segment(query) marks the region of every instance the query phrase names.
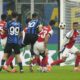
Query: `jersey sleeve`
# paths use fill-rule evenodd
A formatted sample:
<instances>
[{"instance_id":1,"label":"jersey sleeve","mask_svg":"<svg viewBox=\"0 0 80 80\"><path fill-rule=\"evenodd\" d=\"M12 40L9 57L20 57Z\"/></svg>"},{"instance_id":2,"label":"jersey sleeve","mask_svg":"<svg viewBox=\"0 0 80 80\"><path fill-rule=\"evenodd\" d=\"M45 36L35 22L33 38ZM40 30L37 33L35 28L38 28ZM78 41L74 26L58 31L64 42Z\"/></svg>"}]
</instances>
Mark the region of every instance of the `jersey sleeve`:
<instances>
[{"instance_id":1,"label":"jersey sleeve","mask_svg":"<svg viewBox=\"0 0 80 80\"><path fill-rule=\"evenodd\" d=\"M67 39L68 38L71 38L73 34L73 30L72 30L66 34Z\"/></svg>"},{"instance_id":2,"label":"jersey sleeve","mask_svg":"<svg viewBox=\"0 0 80 80\"><path fill-rule=\"evenodd\" d=\"M53 30L50 30L49 33L51 37L53 34Z\"/></svg>"}]
</instances>

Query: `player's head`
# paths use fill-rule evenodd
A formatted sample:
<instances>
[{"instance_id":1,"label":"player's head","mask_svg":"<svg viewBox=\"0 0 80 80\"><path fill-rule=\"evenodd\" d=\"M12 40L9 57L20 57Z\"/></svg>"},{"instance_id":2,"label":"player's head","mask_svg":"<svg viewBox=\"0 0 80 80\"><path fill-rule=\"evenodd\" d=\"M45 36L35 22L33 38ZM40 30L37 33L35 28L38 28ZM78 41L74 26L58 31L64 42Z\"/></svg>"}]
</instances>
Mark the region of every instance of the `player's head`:
<instances>
[{"instance_id":1,"label":"player's head","mask_svg":"<svg viewBox=\"0 0 80 80\"><path fill-rule=\"evenodd\" d=\"M56 22L55 20L50 20L49 23L50 26L54 26Z\"/></svg>"},{"instance_id":2,"label":"player's head","mask_svg":"<svg viewBox=\"0 0 80 80\"><path fill-rule=\"evenodd\" d=\"M17 18L18 16L17 12L13 12L12 14L12 18Z\"/></svg>"},{"instance_id":3,"label":"player's head","mask_svg":"<svg viewBox=\"0 0 80 80\"><path fill-rule=\"evenodd\" d=\"M32 19L28 18L26 20L26 24L28 24L31 20Z\"/></svg>"},{"instance_id":4,"label":"player's head","mask_svg":"<svg viewBox=\"0 0 80 80\"><path fill-rule=\"evenodd\" d=\"M38 14L37 13L33 13L32 16L32 18L38 18Z\"/></svg>"},{"instance_id":5,"label":"player's head","mask_svg":"<svg viewBox=\"0 0 80 80\"><path fill-rule=\"evenodd\" d=\"M78 29L78 24L79 26L78 22L73 22L73 28L74 30Z\"/></svg>"},{"instance_id":6,"label":"player's head","mask_svg":"<svg viewBox=\"0 0 80 80\"><path fill-rule=\"evenodd\" d=\"M1 16L1 20L5 20L6 22L7 16L6 14L2 14Z\"/></svg>"}]
</instances>

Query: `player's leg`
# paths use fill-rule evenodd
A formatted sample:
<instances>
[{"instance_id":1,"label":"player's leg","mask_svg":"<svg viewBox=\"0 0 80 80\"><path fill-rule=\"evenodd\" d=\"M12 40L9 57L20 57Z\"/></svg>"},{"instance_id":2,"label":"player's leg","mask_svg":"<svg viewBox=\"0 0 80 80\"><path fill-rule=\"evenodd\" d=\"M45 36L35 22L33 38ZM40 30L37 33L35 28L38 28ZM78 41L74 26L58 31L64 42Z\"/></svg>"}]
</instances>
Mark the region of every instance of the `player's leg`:
<instances>
[{"instance_id":1,"label":"player's leg","mask_svg":"<svg viewBox=\"0 0 80 80\"><path fill-rule=\"evenodd\" d=\"M39 54L39 52L37 48L38 43L36 41L33 47L33 51L35 54L36 55L32 55L30 63L30 71L33 72L33 64L36 64L37 63L37 59Z\"/></svg>"},{"instance_id":2,"label":"player's leg","mask_svg":"<svg viewBox=\"0 0 80 80\"><path fill-rule=\"evenodd\" d=\"M14 68L14 67L12 62L14 58L14 54L13 56L12 51L8 56L8 58L6 62L6 65L9 66L9 64L12 69Z\"/></svg>"},{"instance_id":3,"label":"player's leg","mask_svg":"<svg viewBox=\"0 0 80 80\"><path fill-rule=\"evenodd\" d=\"M6 36L4 39L1 39L1 45L4 50L6 44L7 38Z\"/></svg>"},{"instance_id":4,"label":"player's leg","mask_svg":"<svg viewBox=\"0 0 80 80\"><path fill-rule=\"evenodd\" d=\"M13 60L14 58L14 56L11 55L11 56L9 56L8 60L6 61L6 65L9 66L10 65L10 66L12 65L11 63L12 63ZM11 65L10 64L11 64Z\"/></svg>"},{"instance_id":5,"label":"player's leg","mask_svg":"<svg viewBox=\"0 0 80 80\"><path fill-rule=\"evenodd\" d=\"M32 64L36 64L37 62L37 60L38 56L35 56L34 47L34 45L37 39L37 35L33 34L35 35L31 34L30 36L30 40L31 48L30 49L31 55L30 68L31 73L33 71ZM35 46L36 48L36 45Z\"/></svg>"},{"instance_id":6,"label":"player's leg","mask_svg":"<svg viewBox=\"0 0 80 80\"><path fill-rule=\"evenodd\" d=\"M25 33L25 37L24 37L23 41L20 42L20 48L22 48L29 44L30 44L30 34Z\"/></svg>"},{"instance_id":7,"label":"player's leg","mask_svg":"<svg viewBox=\"0 0 80 80\"><path fill-rule=\"evenodd\" d=\"M1 61L1 65L0 70L1 71L7 58L8 54L9 53L4 53L3 57Z\"/></svg>"},{"instance_id":8,"label":"player's leg","mask_svg":"<svg viewBox=\"0 0 80 80\"><path fill-rule=\"evenodd\" d=\"M4 53L3 57L1 61L1 66L0 71L3 67L4 70L9 71L7 67L4 67L4 64L8 56L8 53L11 52L12 46L10 44L6 44L4 51Z\"/></svg>"},{"instance_id":9,"label":"player's leg","mask_svg":"<svg viewBox=\"0 0 80 80\"><path fill-rule=\"evenodd\" d=\"M45 49L44 44L44 42L37 42L38 44L37 43L37 48L39 52L39 56L41 55L43 58L41 61L40 58L36 59L39 61L39 66L43 69L40 71L43 71L45 67L47 70L48 58L48 54L47 56L48 52L48 49ZM41 53L41 54L40 55L40 53Z\"/></svg>"},{"instance_id":10,"label":"player's leg","mask_svg":"<svg viewBox=\"0 0 80 80\"><path fill-rule=\"evenodd\" d=\"M30 47L31 56L32 58L35 54L33 49L34 47L34 45L37 39L37 35L32 35L34 34L30 35L30 39L31 49Z\"/></svg>"},{"instance_id":11,"label":"player's leg","mask_svg":"<svg viewBox=\"0 0 80 80\"><path fill-rule=\"evenodd\" d=\"M20 57L20 46L18 44L14 44L14 47L13 47L16 58L18 63L19 67L21 73L25 71L23 71L22 61Z\"/></svg>"},{"instance_id":12,"label":"player's leg","mask_svg":"<svg viewBox=\"0 0 80 80\"><path fill-rule=\"evenodd\" d=\"M43 58L41 64L44 68L45 65L46 67L48 63L48 57L47 53L48 55L48 50L46 49L41 55Z\"/></svg>"},{"instance_id":13,"label":"player's leg","mask_svg":"<svg viewBox=\"0 0 80 80\"><path fill-rule=\"evenodd\" d=\"M79 67L80 57L80 53L78 49L74 46L73 46L71 50L73 54L74 53L76 55L75 64L74 71L80 71L80 69L77 67Z\"/></svg>"},{"instance_id":14,"label":"player's leg","mask_svg":"<svg viewBox=\"0 0 80 80\"><path fill-rule=\"evenodd\" d=\"M69 51L69 49L65 48L63 52L62 53L62 58L60 59L59 57L59 59L52 62L51 65L51 66L59 64L63 62L65 62L66 59L68 55Z\"/></svg>"}]
</instances>

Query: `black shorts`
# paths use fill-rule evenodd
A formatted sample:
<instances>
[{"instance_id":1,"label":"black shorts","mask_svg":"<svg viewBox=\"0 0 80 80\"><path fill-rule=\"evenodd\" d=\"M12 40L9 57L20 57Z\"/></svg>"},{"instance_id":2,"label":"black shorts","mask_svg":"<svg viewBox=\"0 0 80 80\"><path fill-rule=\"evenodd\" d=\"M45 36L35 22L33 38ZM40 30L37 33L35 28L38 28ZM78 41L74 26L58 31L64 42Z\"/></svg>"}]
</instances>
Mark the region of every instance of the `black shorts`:
<instances>
[{"instance_id":1,"label":"black shorts","mask_svg":"<svg viewBox=\"0 0 80 80\"><path fill-rule=\"evenodd\" d=\"M27 34L29 33L25 34L24 43L26 45L30 45L28 44L33 45L34 45L35 41L37 40L38 36L37 34Z\"/></svg>"},{"instance_id":2,"label":"black shorts","mask_svg":"<svg viewBox=\"0 0 80 80\"><path fill-rule=\"evenodd\" d=\"M4 49L4 53L6 53L11 54L12 52L12 48L15 54L20 54L20 48L19 44L11 43L7 43Z\"/></svg>"}]
</instances>

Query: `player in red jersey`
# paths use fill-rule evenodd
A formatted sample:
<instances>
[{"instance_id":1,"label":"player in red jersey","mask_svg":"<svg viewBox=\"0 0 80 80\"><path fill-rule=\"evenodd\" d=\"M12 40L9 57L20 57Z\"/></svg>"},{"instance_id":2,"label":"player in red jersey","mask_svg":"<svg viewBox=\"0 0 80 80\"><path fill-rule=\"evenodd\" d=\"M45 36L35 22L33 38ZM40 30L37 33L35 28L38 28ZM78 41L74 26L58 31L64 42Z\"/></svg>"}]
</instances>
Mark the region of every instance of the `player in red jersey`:
<instances>
[{"instance_id":1,"label":"player in red jersey","mask_svg":"<svg viewBox=\"0 0 80 80\"><path fill-rule=\"evenodd\" d=\"M48 62L48 55L47 57L48 51L47 46L49 38L50 38L53 33L52 26L56 25L55 24L55 22L56 21L52 20L50 21L48 26L43 26L42 29L38 35L38 38L34 45L34 51L37 62L42 68L42 71L46 69ZM39 59L40 55L44 58L40 61L40 57Z\"/></svg>"},{"instance_id":2,"label":"player in red jersey","mask_svg":"<svg viewBox=\"0 0 80 80\"><path fill-rule=\"evenodd\" d=\"M5 28L6 24L6 20L7 16L4 14L1 15L0 28L0 35L1 43L2 47L4 47L6 43L7 38L7 34L3 34L5 33L3 32Z\"/></svg>"},{"instance_id":3,"label":"player in red jersey","mask_svg":"<svg viewBox=\"0 0 80 80\"><path fill-rule=\"evenodd\" d=\"M55 61L51 64L52 66L60 63L64 62L68 56L68 53L74 53L76 55L75 66L74 70L80 70L78 67L79 65L80 57L80 53L78 49L74 46L76 40L79 34L78 29L77 31L78 27L78 22L74 22L73 25L73 29L67 33L65 38L64 39L64 43L61 50L60 50L63 54L62 55L62 59L59 59Z\"/></svg>"}]
</instances>

